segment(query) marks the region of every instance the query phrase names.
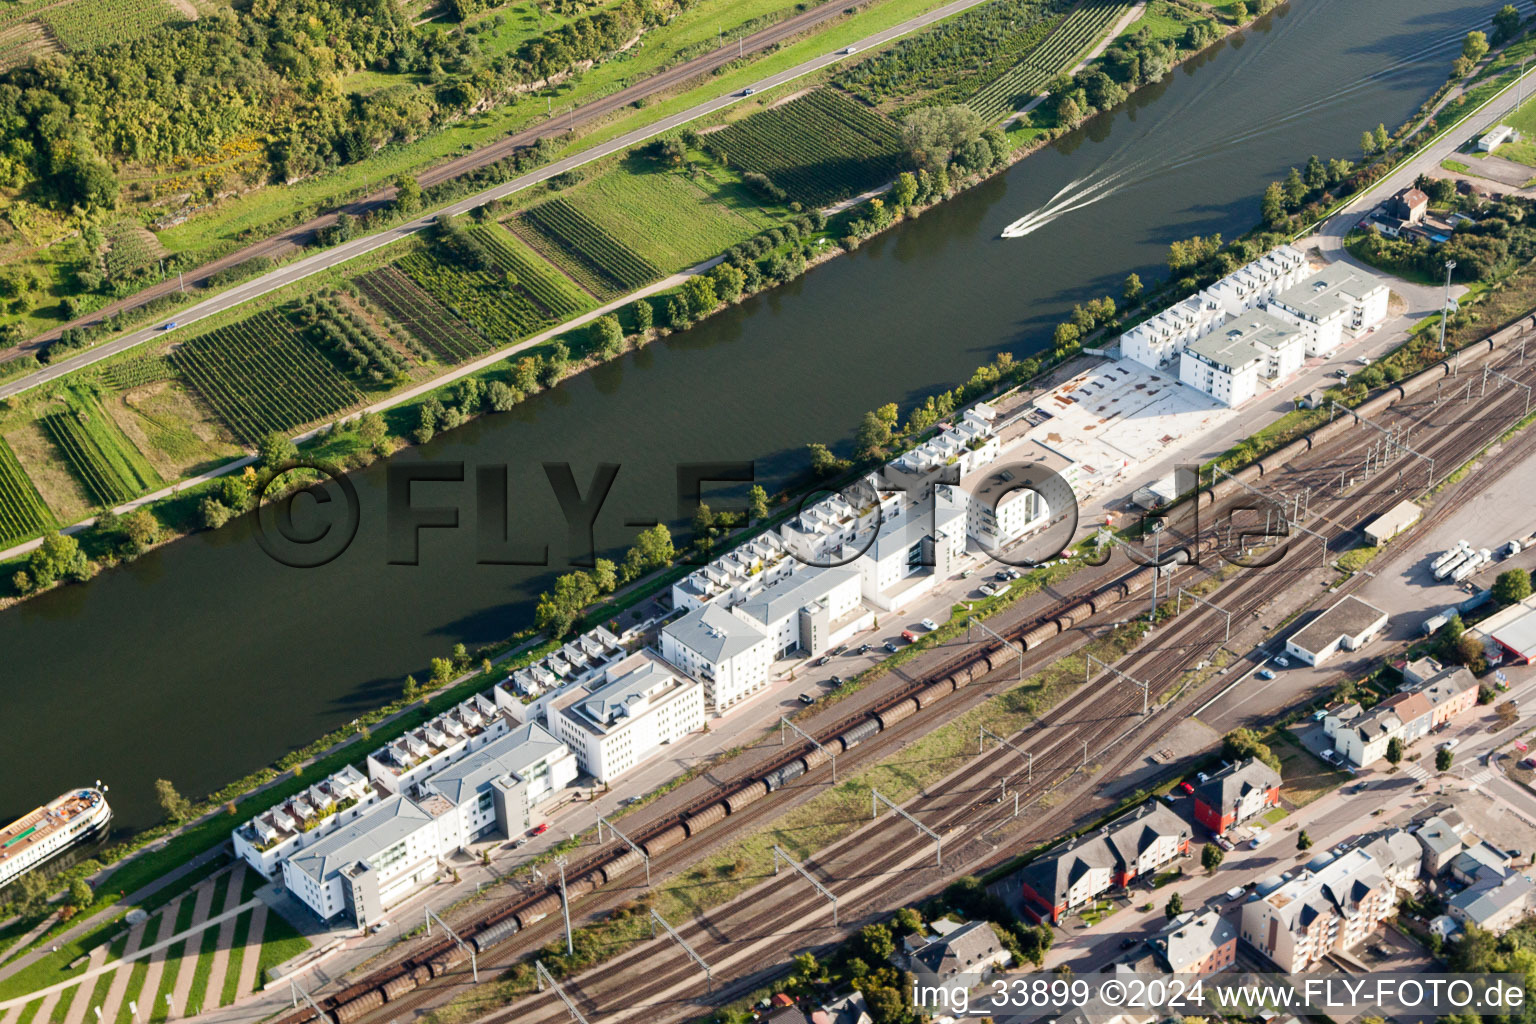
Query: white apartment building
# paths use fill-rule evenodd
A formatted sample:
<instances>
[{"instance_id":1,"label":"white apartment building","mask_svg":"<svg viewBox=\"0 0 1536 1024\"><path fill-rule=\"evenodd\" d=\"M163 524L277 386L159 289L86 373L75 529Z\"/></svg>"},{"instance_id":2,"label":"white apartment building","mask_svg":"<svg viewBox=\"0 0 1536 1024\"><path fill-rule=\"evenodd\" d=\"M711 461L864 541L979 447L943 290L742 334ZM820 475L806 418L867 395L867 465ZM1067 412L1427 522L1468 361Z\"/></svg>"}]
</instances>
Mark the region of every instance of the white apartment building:
<instances>
[{"instance_id":1,"label":"white apartment building","mask_svg":"<svg viewBox=\"0 0 1536 1024\"><path fill-rule=\"evenodd\" d=\"M1279 380L1299 370L1305 358L1305 338L1298 329L1261 309L1247 313L1224 328L1186 346L1180 358L1180 381L1199 390L1228 406L1239 405L1257 395L1260 380Z\"/></svg>"},{"instance_id":2,"label":"white apartment building","mask_svg":"<svg viewBox=\"0 0 1536 1024\"><path fill-rule=\"evenodd\" d=\"M1396 911L1396 889L1384 870L1365 849L1353 849L1315 871L1306 870L1265 896L1242 905L1240 937L1287 973L1301 972L1335 950L1347 950L1357 945Z\"/></svg>"},{"instance_id":3,"label":"white apartment building","mask_svg":"<svg viewBox=\"0 0 1536 1024\"><path fill-rule=\"evenodd\" d=\"M299 850L320 840L361 815L379 801L380 791L355 767L348 765L331 776L233 829L232 840L236 854L266 879L271 880L278 876L282 861Z\"/></svg>"},{"instance_id":4,"label":"white apartment building","mask_svg":"<svg viewBox=\"0 0 1536 1024\"><path fill-rule=\"evenodd\" d=\"M612 781L670 743L705 726L704 685L649 654L640 651L610 668L602 682L557 706L551 717L557 737L569 747L583 772L600 782Z\"/></svg>"},{"instance_id":5,"label":"white apartment building","mask_svg":"<svg viewBox=\"0 0 1536 1024\"><path fill-rule=\"evenodd\" d=\"M423 778L474 749L506 734L511 724L507 718L499 713L495 702L480 693L368 755L366 766L369 779L390 794L400 793L413 781Z\"/></svg>"},{"instance_id":6,"label":"white apartment building","mask_svg":"<svg viewBox=\"0 0 1536 1024\"><path fill-rule=\"evenodd\" d=\"M1229 317L1238 317L1263 306L1278 294L1297 285L1311 274L1310 266L1301 252L1288 245L1278 247L1230 274L1196 295L1186 298L1126 332L1120 338L1121 355L1154 369L1161 368L1193 343L1224 326Z\"/></svg>"},{"instance_id":7,"label":"white apartment building","mask_svg":"<svg viewBox=\"0 0 1536 1024\"><path fill-rule=\"evenodd\" d=\"M1281 292L1268 302L1267 309L1272 314L1303 332L1307 356L1328 356L1337 351L1345 337L1357 338L1386 319L1389 291L1386 285L1343 264L1334 264L1307 280Z\"/></svg>"},{"instance_id":8,"label":"white apartment building","mask_svg":"<svg viewBox=\"0 0 1536 1024\"><path fill-rule=\"evenodd\" d=\"M797 651L814 658L870 620L870 615L862 604L861 573L853 567L806 567L802 571L771 583L730 609L733 613L758 629L767 637L771 660L779 660Z\"/></svg>"},{"instance_id":9,"label":"white apartment building","mask_svg":"<svg viewBox=\"0 0 1536 1024\"><path fill-rule=\"evenodd\" d=\"M673 607L691 610L717 599L731 605L746 597L749 591L768 582L785 578L796 569L797 563L776 533L764 533L695 571L672 586Z\"/></svg>"},{"instance_id":10,"label":"white apartment building","mask_svg":"<svg viewBox=\"0 0 1536 1024\"><path fill-rule=\"evenodd\" d=\"M954 489L947 485L937 485L933 496L920 503L907 506L882 522L876 535L853 564L860 574L862 594L865 600L881 610L898 611L932 588L935 582L956 572L966 544L965 513L957 501L940 497L939 490L951 495Z\"/></svg>"},{"instance_id":11,"label":"white apartment building","mask_svg":"<svg viewBox=\"0 0 1536 1024\"><path fill-rule=\"evenodd\" d=\"M1228 315L1236 317L1263 306L1276 296L1293 287L1309 277L1311 268L1303 254L1292 246L1286 245L1272 250L1221 279L1201 293L1202 297Z\"/></svg>"},{"instance_id":12,"label":"white apartment building","mask_svg":"<svg viewBox=\"0 0 1536 1024\"><path fill-rule=\"evenodd\" d=\"M514 835L530 825L535 808L575 780L577 763L569 748L535 724L517 726L425 778L416 778L408 794L394 794L280 862L285 886L325 921L345 913L361 928L377 921L385 911L437 877L442 858L495 830Z\"/></svg>"},{"instance_id":13,"label":"white apartment building","mask_svg":"<svg viewBox=\"0 0 1536 1024\"><path fill-rule=\"evenodd\" d=\"M997 460L976 469L962 479L954 497L965 506L965 533L985 550L999 551L1031 532L1047 524L1055 511L1067 508L1076 500L1078 466L1076 462L1038 440L1026 438L1006 448Z\"/></svg>"},{"instance_id":14,"label":"white apartment building","mask_svg":"<svg viewBox=\"0 0 1536 1024\"><path fill-rule=\"evenodd\" d=\"M708 700L717 713L722 713L768 684L772 654L769 638L764 631L730 612L720 603L710 603L693 610L661 629L661 650L664 658L703 682Z\"/></svg>"},{"instance_id":15,"label":"white apartment building","mask_svg":"<svg viewBox=\"0 0 1536 1024\"><path fill-rule=\"evenodd\" d=\"M880 478L873 473L845 489L844 494L832 494L803 510L780 527L780 537L793 556L804 564L826 565L851 561L880 523L898 514L903 504L902 492L882 488Z\"/></svg>"},{"instance_id":16,"label":"white apartment building","mask_svg":"<svg viewBox=\"0 0 1536 1024\"><path fill-rule=\"evenodd\" d=\"M1184 346L1204 336L1224 322L1226 315L1221 306L1197 294L1175 304L1122 334L1120 341L1122 355L1153 369L1159 369L1171 359L1175 359Z\"/></svg>"}]
</instances>

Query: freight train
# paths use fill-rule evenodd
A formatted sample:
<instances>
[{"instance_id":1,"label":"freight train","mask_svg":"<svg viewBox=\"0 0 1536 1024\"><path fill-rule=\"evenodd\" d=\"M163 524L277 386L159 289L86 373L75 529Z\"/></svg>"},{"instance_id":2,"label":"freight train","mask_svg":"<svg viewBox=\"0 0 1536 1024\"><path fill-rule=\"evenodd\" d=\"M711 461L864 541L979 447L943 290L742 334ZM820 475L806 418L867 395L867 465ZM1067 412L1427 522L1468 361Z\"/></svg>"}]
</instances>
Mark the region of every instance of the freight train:
<instances>
[{"instance_id":1,"label":"freight train","mask_svg":"<svg viewBox=\"0 0 1536 1024\"><path fill-rule=\"evenodd\" d=\"M649 858L660 855L819 767L832 754L843 753L988 674L1017 654L992 638L950 661L874 708L843 720L814 746L775 762L751 779L739 782L723 794L709 796L633 837ZM468 955L449 938L382 970L319 1003L325 1024L350 1024L464 963ZM1066 601L1039 620L1015 630L1009 640L1029 651L1150 586L1157 569L1148 565L1127 574L1087 596ZM1358 416L1373 418L1398 401L1419 393L1527 335L1536 340L1536 317L1528 317L1508 326L1436 365L1393 385L1358 408ZM495 909L460 930L480 955L559 910L560 892L554 888ZM1204 506L1241 494L1242 484L1254 481L1353 426L1354 414L1345 414L1201 492L1198 499ZM642 862L640 853L627 847L600 855L576 868L566 888L572 901L639 868ZM278 1024L309 1024L322 1015L307 1004L279 1019Z\"/></svg>"}]
</instances>

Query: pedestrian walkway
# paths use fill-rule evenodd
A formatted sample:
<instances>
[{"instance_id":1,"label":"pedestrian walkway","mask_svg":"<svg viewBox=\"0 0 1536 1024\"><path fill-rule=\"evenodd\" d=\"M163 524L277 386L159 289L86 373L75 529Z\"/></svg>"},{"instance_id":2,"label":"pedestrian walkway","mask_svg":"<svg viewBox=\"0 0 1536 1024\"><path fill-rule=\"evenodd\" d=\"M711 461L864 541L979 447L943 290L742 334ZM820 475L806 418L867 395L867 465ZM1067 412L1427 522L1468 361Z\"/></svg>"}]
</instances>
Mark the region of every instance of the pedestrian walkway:
<instances>
[{"instance_id":1,"label":"pedestrian walkway","mask_svg":"<svg viewBox=\"0 0 1536 1024\"><path fill-rule=\"evenodd\" d=\"M168 1016L187 1016L187 1002L197 968L199 956L203 943L204 932L196 932L184 942L180 967L171 996L172 1002ZM195 927L209 919L215 887L213 880L209 880L198 887L192 922Z\"/></svg>"},{"instance_id":2,"label":"pedestrian walkway","mask_svg":"<svg viewBox=\"0 0 1536 1024\"><path fill-rule=\"evenodd\" d=\"M57 1004L62 996L62 990L49 992L43 999L41 1005L33 1017L34 1024L45 1024L51 1017Z\"/></svg>"},{"instance_id":3,"label":"pedestrian walkway","mask_svg":"<svg viewBox=\"0 0 1536 1024\"><path fill-rule=\"evenodd\" d=\"M65 1019L65 1024L84 1024L90 1008L91 997L95 989L95 981L93 977L86 980L82 980ZM110 944L102 943L92 950L87 967L87 976L105 964Z\"/></svg>"},{"instance_id":4,"label":"pedestrian walkway","mask_svg":"<svg viewBox=\"0 0 1536 1024\"><path fill-rule=\"evenodd\" d=\"M1430 776L1430 772L1417 762L1410 762L1404 765L1402 769L1405 775L1417 782L1426 781Z\"/></svg>"},{"instance_id":5,"label":"pedestrian walkway","mask_svg":"<svg viewBox=\"0 0 1536 1024\"><path fill-rule=\"evenodd\" d=\"M111 1024L116 1018L125 996L133 971L117 969L114 974L112 982L106 997L101 1006L100 1020L105 1024ZM124 959L137 953L143 941L148 922L132 927L124 951Z\"/></svg>"},{"instance_id":6,"label":"pedestrian walkway","mask_svg":"<svg viewBox=\"0 0 1536 1024\"><path fill-rule=\"evenodd\" d=\"M243 890L246 868L242 861L236 866L231 875L222 912L230 915L224 920L219 929L204 1002L217 1003L221 997L236 929L237 916L230 913L239 905L240 897Z\"/></svg>"},{"instance_id":7,"label":"pedestrian walkway","mask_svg":"<svg viewBox=\"0 0 1536 1024\"><path fill-rule=\"evenodd\" d=\"M175 926L184 897L178 897L163 909L155 941L157 948L150 953L147 969L137 993L130 993L130 998L138 1007L137 1019L146 1019L155 1011L154 1004L170 949L168 944L175 933ZM132 977L133 970L119 969L118 975Z\"/></svg>"},{"instance_id":8,"label":"pedestrian walkway","mask_svg":"<svg viewBox=\"0 0 1536 1024\"><path fill-rule=\"evenodd\" d=\"M1494 772L1489 768L1485 767L1468 778L1467 781L1471 786L1479 788L1493 777Z\"/></svg>"}]
</instances>

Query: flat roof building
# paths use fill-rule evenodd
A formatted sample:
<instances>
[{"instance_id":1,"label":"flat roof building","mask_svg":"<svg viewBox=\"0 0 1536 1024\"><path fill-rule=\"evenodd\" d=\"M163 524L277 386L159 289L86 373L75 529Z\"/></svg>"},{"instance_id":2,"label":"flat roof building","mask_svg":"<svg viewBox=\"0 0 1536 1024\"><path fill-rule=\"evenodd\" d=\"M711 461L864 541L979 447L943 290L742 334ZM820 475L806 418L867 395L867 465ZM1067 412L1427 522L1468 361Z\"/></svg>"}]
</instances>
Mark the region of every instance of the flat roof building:
<instances>
[{"instance_id":1,"label":"flat roof building","mask_svg":"<svg viewBox=\"0 0 1536 1024\"><path fill-rule=\"evenodd\" d=\"M1304 337L1296 327L1262 310L1247 312L1227 325L1185 346L1180 363L1180 381L1199 390L1228 406L1239 405L1256 395L1259 379L1274 380L1289 376L1301 367L1305 352Z\"/></svg>"},{"instance_id":2,"label":"flat roof building","mask_svg":"<svg viewBox=\"0 0 1536 1024\"><path fill-rule=\"evenodd\" d=\"M1340 650L1356 650L1369 643L1386 624L1388 617L1386 612L1354 596L1345 596L1286 640L1286 652L1311 665L1321 664L1331 658Z\"/></svg>"},{"instance_id":3,"label":"flat roof building","mask_svg":"<svg viewBox=\"0 0 1536 1024\"><path fill-rule=\"evenodd\" d=\"M611 667L603 681L554 710L551 721L557 735L572 751L583 772L600 782L609 782L673 742L705 726L704 685L643 651Z\"/></svg>"},{"instance_id":4,"label":"flat roof building","mask_svg":"<svg viewBox=\"0 0 1536 1024\"><path fill-rule=\"evenodd\" d=\"M1385 284L1342 263L1336 263L1325 268L1306 280L1276 295L1265 307L1275 316L1293 325L1304 333L1307 356L1330 356L1339 348L1345 336L1358 337L1383 321L1387 313L1389 290Z\"/></svg>"},{"instance_id":5,"label":"flat roof building","mask_svg":"<svg viewBox=\"0 0 1536 1024\"><path fill-rule=\"evenodd\" d=\"M762 629L733 614L719 603L711 603L695 609L661 629L661 650L664 658L703 682L708 700L718 714L767 685L772 655L769 639Z\"/></svg>"}]
</instances>

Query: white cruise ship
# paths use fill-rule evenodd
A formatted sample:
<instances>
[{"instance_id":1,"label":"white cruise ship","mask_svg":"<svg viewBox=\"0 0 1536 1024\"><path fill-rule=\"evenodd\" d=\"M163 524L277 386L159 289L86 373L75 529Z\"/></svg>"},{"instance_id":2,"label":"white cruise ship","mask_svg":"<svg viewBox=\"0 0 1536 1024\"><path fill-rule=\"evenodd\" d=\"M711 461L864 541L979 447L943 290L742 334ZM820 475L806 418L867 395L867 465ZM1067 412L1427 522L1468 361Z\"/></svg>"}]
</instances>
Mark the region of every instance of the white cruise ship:
<instances>
[{"instance_id":1,"label":"white cruise ship","mask_svg":"<svg viewBox=\"0 0 1536 1024\"><path fill-rule=\"evenodd\" d=\"M87 788L70 791L44 806L37 808L0 830L0 889L78 843L94 840L104 834L111 820L111 811L102 788Z\"/></svg>"}]
</instances>

